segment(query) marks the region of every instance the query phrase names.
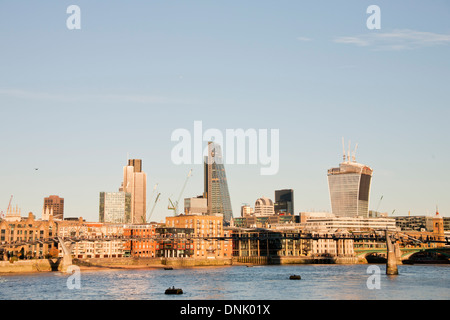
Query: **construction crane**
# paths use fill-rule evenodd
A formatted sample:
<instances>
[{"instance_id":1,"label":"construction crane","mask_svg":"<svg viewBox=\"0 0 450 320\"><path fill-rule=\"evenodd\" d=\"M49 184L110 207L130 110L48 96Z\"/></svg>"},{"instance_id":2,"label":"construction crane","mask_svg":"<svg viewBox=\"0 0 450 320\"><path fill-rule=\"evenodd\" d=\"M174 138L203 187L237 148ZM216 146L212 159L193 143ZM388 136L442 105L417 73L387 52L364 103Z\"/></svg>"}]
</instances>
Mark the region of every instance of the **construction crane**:
<instances>
[{"instance_id":1,"label":"construction crane","mask_svg":"<svg viewBox=\"0 0 450 320\"><path fill-rule=\"evenodd\" d=\"M376 211L378 214L379 207L383 198L383 195L382 195L379 201L377 206Z\"/></svg>"},{"instance_id":2,"label":"construction crane","mask_svg":"<svg viewBox=\"0 0 450 320\"><path fill-rule=\"evenodd\" d=\"M156 197L156 199L154 203L152 208L148 217L148 222L150 222L150 219L155 209L157 203L161 194L162 193L158 193Z\"/></svg>"},{"instance_id":3,"label":"construction crane","mask_svg":"<svg viewBox=\"0 0 450 320\"><path fill-rule=\"evenodd\" d=\"M11 195L11 196L7 210L7 214L9 211L11 206L12 198L13 200L13 195Z\"/></svg>"},{"instance_id":4,"label":"construction crane","mask_svg":"<svg viewBox=\"0 0 450 320\"><path fill-rule=\"evenodd\" d=\"M13 199L13 195L11 195L11 196L8 207L7 208L6 214L8 213L11 207L12 199ZM2 210L0 213L0 218L3 218L5 215Z\"/></svg>"},{"instance_id":5,"label":"construction crane","mask_svg":"<svg viewBox=\"0 0 450 320\"><path fill-rule=\"evenodd\" d=\"M178 200L174 203L169 197L169 204L168 208L169 210L173 210L175 217L178 213L178 209L181 198L186 187L188 181L192 174L193 169L191 169L188 174L184 184L179 195Z\"/></svg>"},{"instance_id":6,"label":"construction crane","mask_svg":"<svg viewBox=\"0 0 450 320\"><path fill-rule=\"evenodd\" d=\"M352 153L352 161L355 162L356 162L356 152L358 147L358 143L356 143L354 151Z\"/></svg>"}]
</instances>

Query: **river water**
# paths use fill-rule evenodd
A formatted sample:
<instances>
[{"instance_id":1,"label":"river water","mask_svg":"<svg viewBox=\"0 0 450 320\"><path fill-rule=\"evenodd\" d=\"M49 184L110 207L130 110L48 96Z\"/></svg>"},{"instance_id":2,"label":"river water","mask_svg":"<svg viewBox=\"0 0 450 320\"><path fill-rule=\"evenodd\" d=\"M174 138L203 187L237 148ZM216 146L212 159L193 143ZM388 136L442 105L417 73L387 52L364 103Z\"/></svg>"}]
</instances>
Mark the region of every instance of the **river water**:
<instances>
[{"instance_id":1,"label":"river water","mask_svg":"<svg viewBox=\"0 0 450 320\"><path fill-rule=\"evenodd\" d=\"M10 274L0 275L0 300L6 300L126 300L130 299L147 300L185 299L190 300L298 300L401 300L450 300L450 265L401 265L397 276L385 276L385 265L284 265L282 266L259 266L249 267L243 266L209 267L166 270L162 269L138 270L82 270L77 276L58 272L14 275ZM184 295L164 295L165 289L173 286L183 289ZM289 280L289 276L294 274L301 275L302 280Z\"/></svg>"}]
</instances>

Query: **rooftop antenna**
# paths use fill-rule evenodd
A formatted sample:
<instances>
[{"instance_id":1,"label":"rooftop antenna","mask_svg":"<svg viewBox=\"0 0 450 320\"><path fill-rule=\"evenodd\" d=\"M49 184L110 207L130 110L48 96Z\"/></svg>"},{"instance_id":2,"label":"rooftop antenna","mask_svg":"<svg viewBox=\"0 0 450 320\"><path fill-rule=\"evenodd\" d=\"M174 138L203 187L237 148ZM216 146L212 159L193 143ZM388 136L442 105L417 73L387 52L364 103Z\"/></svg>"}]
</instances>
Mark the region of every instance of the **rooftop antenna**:
<instances>
[{"instance_id":1,"label":"rooftop antenna","mask_svg":"<svg viewBox=\"0 0 450 320\"><path fill-rule=\"evenodd\" d=\"M350 162L350 154L351 140L349 140L348 152L347 157L347 161Z\"/></svg>"},{"instance_id":2,"label":"rooftop antenna","mask_svg":"<svg viewBox=\"0 0 450 320\"><path fill-rule=\"evenodd\" d=\"M356 162L356 152L358 145L358 143L356 143L355 148L352 154L352 161L355 162Z\"/></svg>"},{"instance_id":3,"label":"rooftop antenna","mask_svg":"<svg viewBox=\"0 0 450 320\"><path fill-rule=\"evenodd\" d=\"M345 162L346 158L345 146L344 137L342 137L342 141L343 155L343 162Z\"/></svg>"}]
</instances>

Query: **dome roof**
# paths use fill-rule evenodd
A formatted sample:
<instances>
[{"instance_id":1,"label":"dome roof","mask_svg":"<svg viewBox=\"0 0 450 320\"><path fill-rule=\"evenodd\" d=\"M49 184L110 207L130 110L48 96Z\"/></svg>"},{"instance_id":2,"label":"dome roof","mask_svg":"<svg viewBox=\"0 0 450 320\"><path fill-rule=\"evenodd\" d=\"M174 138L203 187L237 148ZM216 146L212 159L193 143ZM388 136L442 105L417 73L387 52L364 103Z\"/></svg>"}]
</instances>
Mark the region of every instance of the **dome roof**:
<instances>
[{"instance_id":1,"label":"dome roof","mask_svg":"<svg viewBox=\"0 0 450 320\"><path fill-rule=\"evenodd\" d=\"M272 206L274 205L272 200L263 196L263 197L260 198L256 201L255 206Z\"/></svg>"}]
</instances>

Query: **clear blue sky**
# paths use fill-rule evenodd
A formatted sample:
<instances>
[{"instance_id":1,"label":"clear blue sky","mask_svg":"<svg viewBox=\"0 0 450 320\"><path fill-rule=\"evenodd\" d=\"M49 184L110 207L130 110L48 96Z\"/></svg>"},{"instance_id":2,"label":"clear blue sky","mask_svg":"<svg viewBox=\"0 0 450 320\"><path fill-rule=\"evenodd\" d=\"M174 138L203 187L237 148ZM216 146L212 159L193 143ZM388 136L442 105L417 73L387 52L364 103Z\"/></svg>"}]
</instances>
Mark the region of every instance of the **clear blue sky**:
<instances>
[{"instance_id":1,"label":"clear blue sky","mask_svg":"<svg viewBox=\"0 0 450 320\"><path fill-rule=\"evenodd\" d=\"M11 195L24 214L31 211L40 217L45 195L57 194L65 198L65 216L82 216L90 221L97 221L99 191L118 191L127 157L143 159L143 166L148 175L148 198L157 182L162 195L152 220L161 220L168 215L167 197L177 198L189 169L195 169L183 196L194 196L203 193L203 170L201 165L174 165L171 161L171 133L178 128L193 130L194 120L202 120L204 129L280 129L280 170L276 176L260 176L259 166L233 165L226 166L234 214L238 216L241 203L253 203L261 196L273 198L275 189L290 188L295 189L296 211L330 210L326 171L341 162L341 137L358 144L357 160L374 168L370 208L375 209L383 195L379 210L402 215L433 214L437 204L442 215L450 216L450 128L450 4L446 1L260 1L1 1L0 5L0 148L0 210L6 210ZM381 7L381 30L368 30L366 8L373 3ZM68 30L66 9L71 3L81 7L81 30Z\"/></svg>"}]
</instances>

